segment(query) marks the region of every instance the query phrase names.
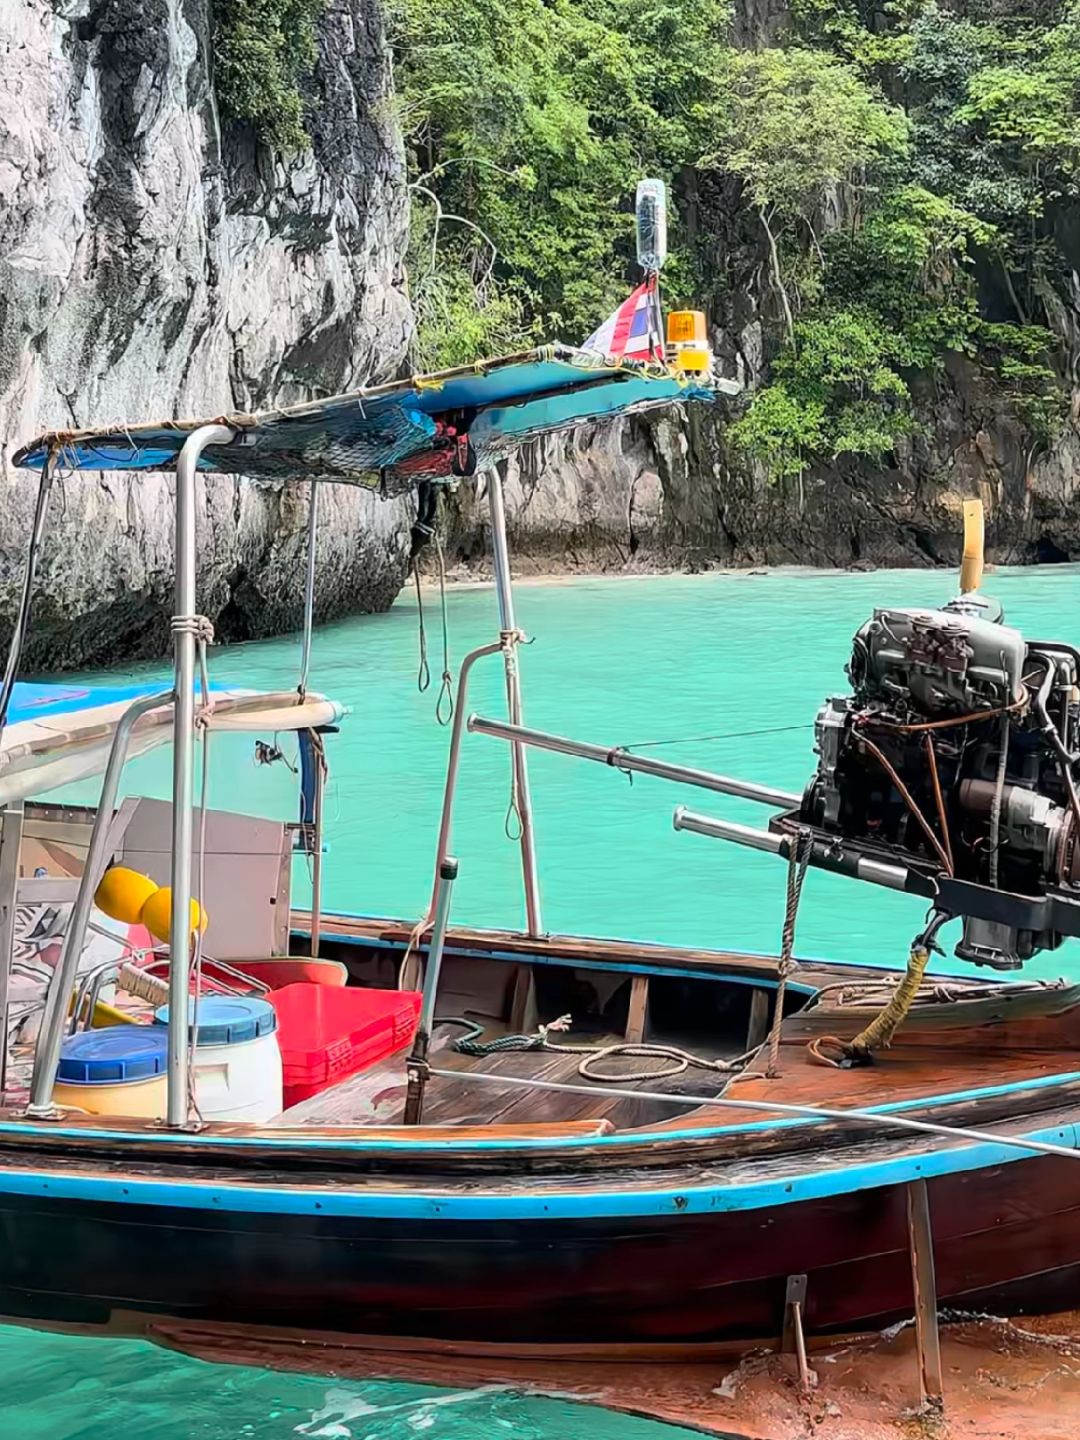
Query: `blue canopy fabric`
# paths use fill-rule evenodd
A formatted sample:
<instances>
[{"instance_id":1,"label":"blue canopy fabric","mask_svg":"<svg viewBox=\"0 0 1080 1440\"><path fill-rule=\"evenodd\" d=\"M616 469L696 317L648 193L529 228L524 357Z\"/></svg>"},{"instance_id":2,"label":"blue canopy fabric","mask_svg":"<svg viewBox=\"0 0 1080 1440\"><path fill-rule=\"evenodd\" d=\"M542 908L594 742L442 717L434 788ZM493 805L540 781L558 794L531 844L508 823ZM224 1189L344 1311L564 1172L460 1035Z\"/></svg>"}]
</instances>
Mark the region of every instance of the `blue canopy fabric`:
<instances>
[{"instance_id":1,"label":"blue canopy fabric","mask_svg":"<svg viewBox=\"0 0 1080 1440\"><path fill-rule=\"evenodd\" d=\"M138 698L156 693L164 688L162 681L139 684L85 687L80 685L46 684L15 682L5 724L10 727L24 721L45 720L119 702L130 702Z\"/></svg>"},{"instance_id":2,"label":"blue canopy fabric","mask_svg":"<svg viewBox=\"0 0 1080 1440\"><path fill-rule=\"evenodd\" d=\"M687 400L715 400L715 388L700 378L689 380L661 366L628 360L616 363L591 353L557 345L426 376L419 376L322 400L256 414L228 414L207 419L49 432L22 449L14 456L16 465L41 469L52 452L62 467L85 470L167 470L173 467L188 434L201 425L218 422L235 430L232 442L206 447L200 462L203 471L277 480L324 479L368 486L388 495L400 493L423 480L467 474L503 458L529 439L584 424Z\"/></svg>"}]
</instances>

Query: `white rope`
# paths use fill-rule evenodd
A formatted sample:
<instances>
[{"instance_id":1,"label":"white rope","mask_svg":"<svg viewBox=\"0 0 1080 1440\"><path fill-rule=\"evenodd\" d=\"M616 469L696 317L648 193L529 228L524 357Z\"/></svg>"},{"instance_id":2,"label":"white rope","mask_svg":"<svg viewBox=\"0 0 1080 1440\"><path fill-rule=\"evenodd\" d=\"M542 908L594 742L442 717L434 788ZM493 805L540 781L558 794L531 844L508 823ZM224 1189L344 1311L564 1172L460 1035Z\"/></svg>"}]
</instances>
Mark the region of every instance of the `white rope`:
<instances>
[{"instance_id":1,"label":"white rope","mask_svg":"<svg viewBox=\"0 0 1080 1440\"><path fill-rule=\"evenodd\" d=\"M800 1105L787 1103L698 1096L594 1085L588 1086L516 1077L496 1072L433 1069L430 1074L460 1082L465 1079L579 1095L604 1096L637 1100L645 1099L690 1106L748 1110L772 1114L776 1113L830 1120L854 1121L874 1125L880 1124L955 1139L966 1139L974 1142L1008 1146L1042 1154L1080 1160L1080 1150L1066 1146L1012 1135L959 1127L952 1127L882 1112ZM929 1096L924 1099L929 1106L935 1097Z\"/></svg>"}]
</instances>

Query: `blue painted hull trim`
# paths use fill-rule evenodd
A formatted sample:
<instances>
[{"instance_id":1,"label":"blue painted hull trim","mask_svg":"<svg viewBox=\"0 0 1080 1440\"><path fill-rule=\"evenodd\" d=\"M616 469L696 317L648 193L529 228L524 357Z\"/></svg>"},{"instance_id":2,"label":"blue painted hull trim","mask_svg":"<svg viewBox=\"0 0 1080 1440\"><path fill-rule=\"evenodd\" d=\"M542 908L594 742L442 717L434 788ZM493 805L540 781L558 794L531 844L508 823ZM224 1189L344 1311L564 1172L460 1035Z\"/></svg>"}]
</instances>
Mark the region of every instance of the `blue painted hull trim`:
<instances>
[{"instance_id":1,"label":"blue painted hull trim","mask_svg":"<svg viewBox=\"0 0 1080 1440\"><path fill-rule=\"evenodd\" d=\"M765 1209L1016 1163L1041 1158L1006 1145L983 1143L805 1174L734 1185L708 1184L670 1189L518 1194L480 1193L450 1195L308 1188L161 1182L52 1172L0 1171L0 1194L78 1201L147 1205L184 1210L208 1210L234 1213L348 1216L394 1219L475 1221L571 1219L742 1212ZM1070 1125L1029 1132L1026 1138L1080 1148L1076 1126Z\"/></svg>"}]
</instances>

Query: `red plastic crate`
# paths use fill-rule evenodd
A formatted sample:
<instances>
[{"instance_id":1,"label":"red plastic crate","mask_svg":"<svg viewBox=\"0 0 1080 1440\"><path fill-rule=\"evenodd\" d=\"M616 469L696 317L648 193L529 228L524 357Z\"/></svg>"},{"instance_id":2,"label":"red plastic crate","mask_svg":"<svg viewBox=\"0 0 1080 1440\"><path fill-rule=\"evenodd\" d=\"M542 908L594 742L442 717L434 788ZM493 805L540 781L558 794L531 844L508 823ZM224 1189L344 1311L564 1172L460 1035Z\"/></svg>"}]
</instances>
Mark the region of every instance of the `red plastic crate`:
<instances>
[{"instance_id":1,"label":"red plastic crate","mask_svg":"<svg viewBox=\"0 0 1080 1440\"><path fill-rule=\"evenodd\" d=\"M283 1063L284 1105L286 1109L395 1053L411 1043L417 1027L421 998L420 992L331 987L310 983L295 983L273 992L267 997L277 1013L279 1043Z\"/></svg>"}]
</instances>

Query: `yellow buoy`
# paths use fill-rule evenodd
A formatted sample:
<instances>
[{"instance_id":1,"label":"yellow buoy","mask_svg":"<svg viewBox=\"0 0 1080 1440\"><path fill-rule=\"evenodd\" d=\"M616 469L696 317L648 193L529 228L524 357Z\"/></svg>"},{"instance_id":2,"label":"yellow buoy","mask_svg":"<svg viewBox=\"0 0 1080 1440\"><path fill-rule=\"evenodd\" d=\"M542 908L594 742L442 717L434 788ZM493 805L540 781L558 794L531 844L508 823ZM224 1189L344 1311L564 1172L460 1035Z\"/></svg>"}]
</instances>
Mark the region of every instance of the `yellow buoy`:
<instances>
[{"instance_id":1,"label":"yellow buoy","mask_svg":"<svg viewBox=\"0 0 1080 1440\"><path fill-rule=\"evenodd\" d=\"M98 886L94 897L97 908L115 920L129 924L139 923L141 912L146 903L158 890L157 883L145 875L121 866L114 866L107 870Z\"/></svg>"},{"instance_id":2,"label":"yellow buoy","mask_svg":"<svg viewBox=\"0 0 1080 1440\"><path fill-rule=\"evenodd\" d=\"M156 938L168 942L170 938L170 931L172 908L171 887L161 887L146 900L140 913L139 920ZM191 931L207 929L208 916L197 900L193 899L190 902L190 915Z\"/></svg>"}]
</instances>

